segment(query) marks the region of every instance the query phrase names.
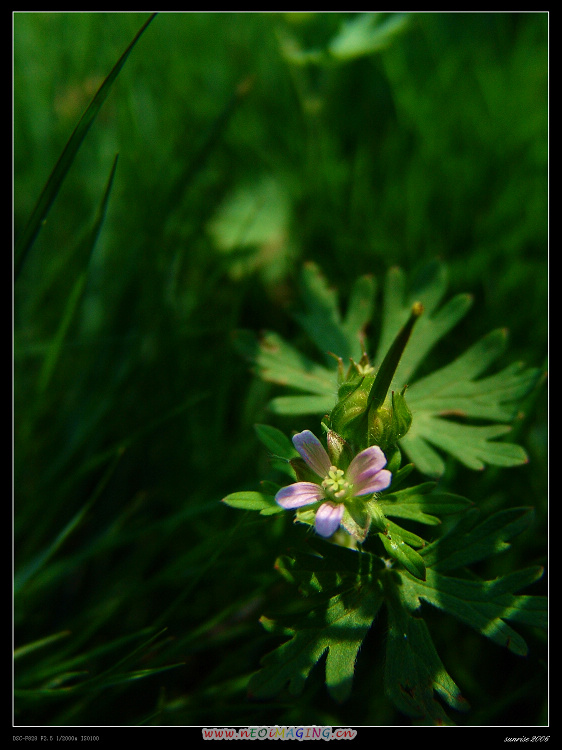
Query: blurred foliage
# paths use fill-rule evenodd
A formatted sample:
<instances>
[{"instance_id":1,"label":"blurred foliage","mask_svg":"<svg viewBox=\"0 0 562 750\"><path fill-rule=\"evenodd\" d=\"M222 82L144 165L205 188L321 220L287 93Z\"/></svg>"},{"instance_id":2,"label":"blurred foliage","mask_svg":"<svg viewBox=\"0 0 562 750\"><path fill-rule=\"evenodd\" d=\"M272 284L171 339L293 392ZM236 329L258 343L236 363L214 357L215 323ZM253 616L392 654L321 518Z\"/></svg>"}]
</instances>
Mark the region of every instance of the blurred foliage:
<instances>
[{"instance_id":1,"label":"blurred foliage","mask_svg":"<svg viewBox=\"0 0 562 750\"><path fill-rule=\"evenodd\" d=\"M449 266L450 291L475 295L471 312L430 358L429 368L441 367L492 328L507 327L511 340L497 367L519 360L544 368L547 345L547 46L547 13L427 13L373 18L344 13L166 13L157 15L134 48L81 147L14 286L14 527L16 686L15 724L159 724L182 725L321 724L372 725L405 723L384 696L379 640L386 637L386 623L377 621L365 640L352 700L339 706L327 696L321 677L312 674L303 697L294 701L249 701L246 686L271 641L257 620L263 609L291 594L277 576L272 563L300 533L284 516L234 515L218 501L228 492L250 488L266 462L252 424L272 422L288 432L288 421L265 410L276 388L252 379L230 343L235 329L272 330L306 348L292 316L302 262L315 261L346 300L357 276L372 273L378 281L396 264L410 273L437 256ZM85 108L148 16L144 13L16 13L14 17L13 201L15 238L21 234L47 179ZM467 627L428 613L437 650L473 708L461 724L545 724L545 644L537 633L526 633L530 656L523 660L477 638ZM536 507L535 527L479 572L488 579L516 568L546 563L547 433L545 388L514 431L531 458L525 467L476 473L449 462L443 479L488 512L523 505ZM90 245L117 152L119 157L99 235ZM373 327L378 332L381 311L375 309ZM545 578L532 591L545 592Z\"/></svg>"}]
</instances>

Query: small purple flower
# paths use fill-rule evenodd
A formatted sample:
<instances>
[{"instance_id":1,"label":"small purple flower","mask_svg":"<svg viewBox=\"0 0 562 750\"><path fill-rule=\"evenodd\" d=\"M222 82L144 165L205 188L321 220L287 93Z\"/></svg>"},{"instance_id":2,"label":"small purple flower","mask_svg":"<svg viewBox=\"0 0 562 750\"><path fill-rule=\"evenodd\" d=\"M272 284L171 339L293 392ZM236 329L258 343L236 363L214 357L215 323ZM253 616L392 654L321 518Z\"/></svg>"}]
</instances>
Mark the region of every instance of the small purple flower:
<instances>
[{"instance_id":1,"label":"small purple flower","mask_svg":"<svg viewBox=\"0 0 562 750\"><path fill-rule=\"evenodd\" d=\"M293 436L293 443L300 456L319 478L319 482L297 482L281 489L275 496L276 502L285 509L294 509L320 502L315 518L315 528L317 533L326 538L331 536L340 526L345 509L345 503L352 503L354 498L372 494L387 488L391 481L391 472L384 468L387 462L384 454L378 446L370 446L354 457L345 472L332 464L326 450L312 432L306 430Z\"/></svg>"}]
</instances>

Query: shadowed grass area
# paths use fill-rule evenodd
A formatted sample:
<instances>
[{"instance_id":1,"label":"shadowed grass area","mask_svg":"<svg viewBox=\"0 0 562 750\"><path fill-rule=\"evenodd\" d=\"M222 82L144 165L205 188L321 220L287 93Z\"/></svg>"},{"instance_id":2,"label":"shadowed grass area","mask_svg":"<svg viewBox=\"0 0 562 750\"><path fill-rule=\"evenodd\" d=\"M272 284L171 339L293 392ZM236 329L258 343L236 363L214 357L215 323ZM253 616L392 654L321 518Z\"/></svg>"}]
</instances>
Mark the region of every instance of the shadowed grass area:
<instances>
[{"instance_id":1,"label":"shadowed grass area","mask_svg":"<svg viewBox=\"0 0 562 750\"><path fill-rule=\"evenodd\" d=\"M427 358L428 372L445 365L493 328L509 331L509 348L496 363L499 370L515 360L543 368L547 342L547 13L394 14L296 13L28 13L14 13L14 554L14 722L18 725L396 725L406 722L384 695L379 641L387 636L387 623L378 619L364 642L351 702L334 703L314 669L302 697L258 702L247 699L247 684L272 642L258 621L261 614L293 596L273 569L274 559L303 534L283 515L264 516L232 510L219 502L229 492L257 490L269 467L253 424L272 424L288 433L295 426L289 417L266 410L278 389L253 377L232 343L238 329L274 331L310 356L293 316L302 264L313 261L347 301L358 276L371 275L380 287L388 269L401 265L408 277L437 256L448 265L451 294L472 294L471 314ZM465 626L430 613L428 619L441 657L473 707L463 724L545 724L544 644L536 633L525 634L531 654L524 660L478 639ZM473 472L447 459L442 484L476 501L487 512L533 504L536 527L477 573L488 579L521 567L545 564L547 426L544 390L534 393L514 431L531 460L524 467ZM376 342L383 320L376 304L369 333Z\"/></svg>"}]
</instances>

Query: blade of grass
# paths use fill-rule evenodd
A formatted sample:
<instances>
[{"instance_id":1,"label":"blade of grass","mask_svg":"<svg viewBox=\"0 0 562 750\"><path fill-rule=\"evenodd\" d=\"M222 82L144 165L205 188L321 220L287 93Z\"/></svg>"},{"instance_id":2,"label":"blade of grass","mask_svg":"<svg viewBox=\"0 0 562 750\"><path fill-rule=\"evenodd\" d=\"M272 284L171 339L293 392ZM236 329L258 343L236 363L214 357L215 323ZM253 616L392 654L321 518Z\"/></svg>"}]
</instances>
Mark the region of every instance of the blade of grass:
<instances>
[{"instance_id":1,"label":"blade of grass","mask_svg":"<svg viewBox=\"0 0 562 750\"><path fill-rule=\"evenodd\" d=\"M109 668L98 674L77 684L55 690L31 690L17 693L18 698L40 698L44 696L58 696L71 694L80 699L66 708L53 722L54 725L71 726L75 724L75 716L83 711L93 701L99 700L100 696L107 688L112 686L117 690L133 680L166 670L184 666L183 662L132 672L128 675L120 673L113 677L116 670L133 660L142 658L156 639L166 632L166 627L151 636L139 646Z\"/></svg>"},{"instance_id":2,"label":"blade of grass","mask_svg":"<svg viewBox=\"0 0 562 750\"><path fill-rule=\"evenodd\" d=\"M230 98L223 107L212 124L208 133L178 177L171 185L168 191L164 191L161 200L160 209L154 211L154 216L165 216L169 211L169 207L178 205L195 178L204 166L231 120L238 107L251 91L254 83L253 77L250 76L242 80L236 87Z\"/></svg>"},{"instance_id":3,"label":"blade of grass","mask_svg":"<svg viewBox=\"0 0 562 750\"><path fill-rule=\"evenodd\" d=\"M57 641L62 638L68 637L70 635L70 631L66 630L43 638L15 649L13 656L14 660L47 646Z\"/></svg>"},{"instance_id":4,"label":"blade of grass","mask_svg":"<svg viewBox=\"0 0 562 750\"><path fill-rule=\"evenodd\" d=\"M54 481L57 477L61 477L60 484L63 494L68 491L75 481L86 475L113 458L116 454L120 454L141 439L159 427L205 399L209 398L211 394L206 392L193 394L176 406L152 419L144 425L108 448L81 463L77 464L74 459L76 447L72 447L61 456L58 461L51 466L46 476L46 481Z\"/></svg>"},{"instance_id":5,"label":"blade of grass","mask_svg":"<svg viewBox=\"0 0 562 750\"><path fill-rule=\"evenodd\" d=\"M154 630L151 626L112 640L84 651L80 650L84 644L89 641L96 630L88 626L86 634L78 631L72 633L72 638L65 641L64 647L59 649L54 658L46 659L41 662L37 659L30 671L17 674L17 687L23 689L35 689L40 685L54 680L57 675L73 673L88 673L93 665L121 649L129 647L131 643L152 634Z\"/></svg>"},{"instance_id":6,"label":"blade of grass","mask_svg":"<svg viewBox=\"0 0 562 750\"><path fill-rule=\"evenodd\" d=\"M133 48L140 37L157 14L153 13L137 33L134 38L106 78L93 98L73 132L46 183L27 224L15 243L14 264L14 279L18 278L28 253L38 234L83 141L90 127L94 121L114 82Z\"/></svg>"},{"instance_id":7,"label":"blade of grass","mask_svg":"<svg viewBox=\"0 0 562 750\"><path fill-rule=\"evenodd\" d=\"M241 516L239 520L235 523L221 545L217 545L214 552L208 557L205 563L197 575L192 578L189 585L187 585L163 612L154 624L154 627L159 627L167 622L174 610L188 597L195 586L197 586L207 572L216 562L219 557L227 550L230 543L236 536L240 527L244 522L244 516Z\"/></svg>"},{"instance_id":8,"label":"blade of grass","mask_svg":"<svg viewBox=\"0 0 562 750\"><path fill-rule=\"evenodd\" d=\"M105 686L112 683L107 679L111 676L115 674L118 669L140 657L146 652L151 645L167 631L166 626L151 635L148 639L144 641L111 666L103 671L80 684L73 687L75 691L87 689L89 690L96 686Z\"/></svg>"},{"instance_id":9,"label":"blade of grass","mask_svg":"<svg viewBox=\"0 0 562 750\"><path fill-rule=\"evenodd\" d=\"M103 684L104 689L118 685L128 683L134 680L142 679L150 676L181 667L185 667L185 661L172 664L148 669L137 670L118 674L114 677L105 681ZM97 691L98 687L96 684L95 688Z\"/></svg>"},{"instance_id":10,"label":"blade of grass","mask_svg":"<svg viewBox=\"0 0 562 750\"><path fill-rule=\"evenodd\" d=\"M20 572L15 575L13 589L14 596L18 594L29 579L39 571L43 566L56 552L73 531L79 526L81 522L97 499L113 473L122 454L118 453L102 477L95 489L93 494L85 504L73 517L57 536L50 545L49 545L23 568Z\"/></svg>"},{"instance_id":11,"label":"blade of grass","mask_svg":"<svg viewBox=\"0 0 562 750\"><path fill-rule=\"evenodd\" d=\"M117 640L66 662L50 665L46 671L35 675L35 687L17 687L15 695L30 697L42 695L53 695L65 693L95 692L110 686L126 682L179 666L183 666L183 662L157 667L135 670L128 672L118 672L120 668L140 658L157 639L166 632L166 628L151 633L149 637L108 668L96 675L90 676L90 669L77 669L81 665L90 666L96 655L115 648L154 629L150 628ZM69 680L77 677L85 677L82 681L70 685L64 684ZM38 685L36 684L48 680L47 684Z\"/></svg>"},{"instance_id":12,"label":"blade of grass","mask_svg":"<svg viewBox=\"0 0 562 750\"><path fill-rule=\"evenodd\" d=\"M66 306L56 334L47 351L40 374L38 388L40 394L45 392L49 384L53 372L62 350L62 346L80 300L87 280L87 266L76 281L68 298ZM110 194L115 174L118 158L116 154L101 203L93 226L84 243L85 255L90 258L96 244L106 213Z\"/></svg>"}]
</instances>

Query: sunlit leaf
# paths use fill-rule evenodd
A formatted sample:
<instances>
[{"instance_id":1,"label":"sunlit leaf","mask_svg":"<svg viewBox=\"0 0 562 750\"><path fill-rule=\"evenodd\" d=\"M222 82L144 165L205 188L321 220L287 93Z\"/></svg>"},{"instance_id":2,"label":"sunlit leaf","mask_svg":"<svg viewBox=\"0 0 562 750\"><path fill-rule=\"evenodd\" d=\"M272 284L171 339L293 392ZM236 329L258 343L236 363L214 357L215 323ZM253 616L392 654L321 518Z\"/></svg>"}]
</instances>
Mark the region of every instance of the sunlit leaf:
<instances>
[{"instance_id":1,"label":"sunlit leaf","mask_svg":"<svg viewBox=\"0 0 562 750\"><path fill-rule=\"evenodd\" d=\"M338 701L346 700L350 695L357 656L362 643L383 601L379 585L372 578L370 570L358 572L349 579L342 570L346 584L342 584L340 591L330 596L312 597L307 607L301 615L292 615L290 629L283 631L291 634L291 638L262 659L262 668L252 678L249 684L250 695L261 699L275 696L286 687L293 696L300 694L311 671L325 653L327 657L325 671L326 685L331 696ZM368 556L353 551L334 548L337 562L331 558L330 545L322 545L326 557L295 556L296 573L314 579L316 591L329 593L331 587L323 582L327 573L327 580L333 582L330 570L341 566L341 557L352 558L346 566L353 570L359 558ZM311 572L307 574L307 562L316 563L318 574ZM268 630L276 630L276 626L270 621L267 626Z\"/></svg>"},{"instance_id":2,"label":"sunlit leaf","mask_svg":"<svg viewBox=\"0 0 562 750\"><path fill-rule=\"evenodd\" d=\"M269 515L282 512L283 508L276 503L274 497L259 492L249 491L240 491L228 495L222 500L225 504L238 509L258 511L264 515Z\"/></svg>"},{"instance_id":3,"label":"sunlit leaf","mask_svg":"<svg viewBox=\"0 0 562 750\"><path fill-rule=\"evenodd\" d=\"M344 23L339 34L330 41L329 48L330 54L339 61L345 61L380 51L388 46L393 40L395 36L402 32L407 26L409 22L409 14L393 14L383 19L381 13L361 13L351 20Z\"/></svg>"}]
</instances>

